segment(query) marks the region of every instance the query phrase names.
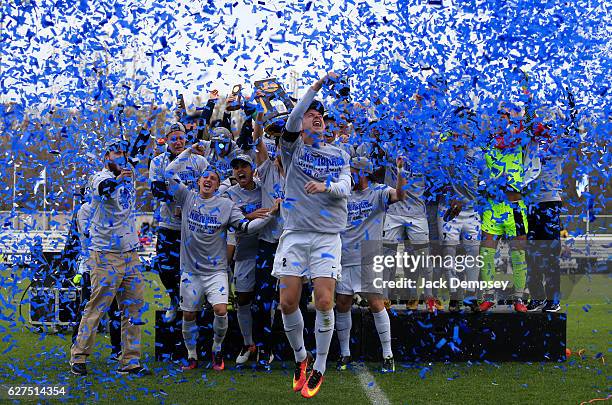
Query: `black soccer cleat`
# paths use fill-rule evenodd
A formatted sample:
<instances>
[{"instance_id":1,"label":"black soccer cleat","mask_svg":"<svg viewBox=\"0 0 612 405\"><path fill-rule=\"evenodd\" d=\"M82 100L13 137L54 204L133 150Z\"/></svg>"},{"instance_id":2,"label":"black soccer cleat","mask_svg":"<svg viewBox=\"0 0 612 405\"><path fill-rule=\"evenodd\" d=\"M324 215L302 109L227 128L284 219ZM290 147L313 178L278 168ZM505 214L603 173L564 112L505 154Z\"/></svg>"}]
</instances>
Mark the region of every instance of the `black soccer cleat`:
<instances>
[{"instance_id":1,"label":"black soccer cleat","mask_svg":"<svg viewBox=\"0 0 612 405\"><path fill-rule=\"evenodd\" d=\"M381 370L382 373L394 373L395 371L395 366L394 359L391 355L383 360L383 362Z\"/></svg>"},{"instance_id":2,"label":"black soccer cleat","mask_svg":"<svg viewBox=\"0 0 612 405\"><path fill-rule=\"evenodd\" d=\"M561 309L561 307L559 303L556 303L552 301L548 301L544 304L542 308L542 312L550 312L548 313L559 312Z\"/></svg>"},{"instance_id":3,"label":"black soccer cleat","mask_svg":"<svg viewBox=\"0 0 612 405\"><path fill-rule=\"evenodd\" d=\"M337 363L337 370L340 371L344 371L348 370L352 368L352 357L350 356L341 356Z\"/></svg>"},{"instance_id":4,"label":"black soccer cleat","mask_svg":"<svg viewBox=\"0 0 612 405\"><path fill-rule=\"evenodd\" d=\"M527 306L527 311L530 312L536 312L541 311L544 305L544 302L539 300L531 299L533 300L530 300Z\"/></svg>"},{"instance_id":5,"label":"black soccer cleat","mask_svg":"<svg viewBox=\"0 0 612 405\"><path fill-rule=\"evenodd\" d=\"M87 368L85 363L70 363L70 370L73 375L81 376L85 376L89 373L87 373Z\"/></svg>"},{"instance_id":6,"label":"black soccer cleat","mask_svg":"<svg viewBox=\"0 0 612 405\"><path fill-rule=\"evenodd\" d=\"M449 301L449 305L448 307L450 312L459 312L461 309L460 305L460 301L455 299L453 299Z\"/></svg>"},{"instance_id":7,"label":"black soccer cleat","mask_svg":"<svg viewBox=\"0 0 612 405\"><path fill-rule=\"evenodd\" d=\"M137 377L143 377L152 375L152 372L146 368L142 366L138 366L130 368L125 367L121 368L118 369L117 372L122 375L133 375Z\"/></svg>"}]
</instances>

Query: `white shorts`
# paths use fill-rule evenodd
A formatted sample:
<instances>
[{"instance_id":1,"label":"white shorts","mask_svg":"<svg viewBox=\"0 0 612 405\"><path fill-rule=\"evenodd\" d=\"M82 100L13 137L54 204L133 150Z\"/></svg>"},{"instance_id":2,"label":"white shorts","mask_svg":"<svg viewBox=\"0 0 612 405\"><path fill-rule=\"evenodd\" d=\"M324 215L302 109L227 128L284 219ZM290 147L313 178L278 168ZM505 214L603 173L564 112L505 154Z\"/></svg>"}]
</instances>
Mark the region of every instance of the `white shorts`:
<instances>
[{"instance_id":1,"label":"white shorts","mask_svg":"<svg viewBox=\"0 0 612 405\"><path fill-rule=\"evenodd\" d=\"M278 278L285 276L292 276L305 277L312 279L323 277L338 279L341 272L341 239L339 234L322 233L310 231L304 231L284 230L281 236L275 257L273 271L273 275Z\"/></svg>"},{"instance_id":2,"label":"white shorts","mask_svg":"<svg viewBox=\"0 0 612 405\"><path fill-rule=\"evenodd\" d=\"M233 282L236 288L236 292L253 292L255 288L255 278L256 274L255 270L256 266L256 259L251 259L236 261L234 267L234 273Z\"/></svg>"},{"instance_id":3,"label":"white shorts","mask_svg":"<svg viewBox=\"0 0 612 405\"><path fill-rule=\"evenodd\" d=\"M195 275L184 272L181 275L180 290L180 304L181 310L192 312L200 311L204 302L204 298L212 305L223 304L227 304L229 291L228 274L224 271L220 271L209 274L203 275Z\"/></svg>"},{"instance_id":4,"label":"white shorts","mask_svg":"<svg viewBox=\"0 0 612 405\"><path fill-rule=\"evenodd\" d=\"M356 293L361 292L361 265L354 265L352 266L344 266L342 270L342 276L336 285L336 293L346 295L352 295Z\"/></svg>"},{"instance_id":5,"label":"white shorts","mask_svg":"<svg viewBox=\"0 0 612 405\"><path fill-rule=\"evenodd\" d=\"M480 215L472 208L463 209L458 216L447 222L442 218L448 207L440 205L438 219L438 230L440 237L441 245L457 245L462 241L466 243L472 242L476 244L480 242L481 222Z\"/></svg>"},{"instance_id":6,"label":"white shorts","mask_svg":"<svg viewBox=\"0 0 612 405\"><path fill-rule=\"evenodd\" d=\"M371 268L365 269L360 265L352 265L348 266L343 266L341 279L336 283L336 294L351 295L358 293L377 294L383 294L384 290L381 288L376 288L374 280L376 278L384 278L384 275L380 273L374 273Z\"/></svg>"},{"instance_id":7,"label":"white shorts","mask_svg":"<svg viewBox=\"0 0 612 405\"><path fill-rule=\"evenodd\" d=\"M397 243L405 240L409 240L412 242L419 242L426 243L429 239L429 232L427 218L425 217L412 217L386 214L384 223L383 240L388 243Z\"/></svg>"}]
</instances>

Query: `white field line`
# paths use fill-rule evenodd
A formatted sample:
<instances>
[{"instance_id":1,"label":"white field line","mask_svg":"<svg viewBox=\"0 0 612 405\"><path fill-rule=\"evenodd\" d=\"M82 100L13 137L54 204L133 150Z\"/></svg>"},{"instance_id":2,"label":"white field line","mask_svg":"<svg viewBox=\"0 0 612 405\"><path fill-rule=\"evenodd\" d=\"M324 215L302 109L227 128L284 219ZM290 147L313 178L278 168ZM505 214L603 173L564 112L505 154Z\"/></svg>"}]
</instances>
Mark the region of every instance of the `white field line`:
<instances>
[{"instance_id":1,"label":"white field line","mask_svg":"<svg viewBox=\"0 0 612 405\"><path fill-rule=\"evenodd\" d=\"M373 375L370 373L365 365L359 365L354 368L357 377L363 390L371 403L374 405L389 405L390 401L389 400L384 392L376 382Z\"/></svg>"}]
</instances>

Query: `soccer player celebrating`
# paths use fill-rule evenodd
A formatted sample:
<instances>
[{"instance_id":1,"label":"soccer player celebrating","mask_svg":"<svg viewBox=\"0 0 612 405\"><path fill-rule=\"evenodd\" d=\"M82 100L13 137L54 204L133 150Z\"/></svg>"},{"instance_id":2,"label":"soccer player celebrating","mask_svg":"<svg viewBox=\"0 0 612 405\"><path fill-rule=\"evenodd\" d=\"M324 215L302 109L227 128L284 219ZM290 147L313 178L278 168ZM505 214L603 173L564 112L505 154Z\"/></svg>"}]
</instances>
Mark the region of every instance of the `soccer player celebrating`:
<instances>
[{"instance_id":1,"label":"soccer player celebrating","mask_svg":"<svg viewBox=\"0 0 612 405\"><path fill-rule=\"evenodd\" d=\"M253 340L253 319L251 308L255 288L256 268L256 258L258 246L258 234L245 234L237 231L236 240L234 275L234 280L237 298L237 316L244 343L243 347L236 360L237 365L243 365L251 358L257 356L257 349ZM231 161L234 177L238 183L225 191L224 195L234 202L241 210L247 219L264 218L268 216L269 209L262 208L262 191L260 185L253 180L254 164L250 156L241 153Z\"/></svg>"},{"instance_id":2,"label":"soccer player celebrating","mask_svg":"<svg viewBox=\"0 0 612 405\"><path fill-rule=\"evenodd\" d=\"M347 209L347 198L350 193L350 183L349 156L337 147L322 142L325 126L323 119L324 109L322 104L313 98L326 82L337 79L338 75L331 72L311 86L290 114L283 130L281 141L281 155L286 172L285 199L283 206L283 216L285 224L274 263L274 275L280 278L280 302L285 332L294 352L296 364L293 380L293 391L301 391L302 397L311 398L319 392L326 367L326 361L334 325L333 298L336 280L340 274L341 266L340 260L341 248L340 232L346 227ZM315 330L317 355L313 370L306 376L312 362L312 355L305 350L303 333L304 325L302 314L298 307L302 286L302 277L308 277L313 281L316 311Z\"/></svg>"},{"instance_id":3,"label":"soccer player celebrating","mask_svg":"<svg viewBox=\"0 0 612 405\"><path fill-rule=\"evenodd\" d=\"M167 151L155 157L151 162L149 170L149 177L152 195L160 202L159 215L159 225L156 250L157 255L154 261L156 269L164 286L167 290L171 301L171 305L164 318L166 322L172 322L176 315L176 310L179 305L180 265L179 261L181 228L181 214L180 209L172 205L172 197L168 195L166 185L166 168L177 156L185 150L186 142L186 130L182 123L175 123L169 129L166 137ZM184 165L184 169L176 174L189 189L196 189L198 176L209 166L207 160L202 156L191 153L189 162Z\"/></svg>"},{"instance_id":4,"label":"soccer player celebrating","mask_svg":"<svg viewBox=\"0 0 612 405\"><path fill-rule=\"evenodd\" d=\"M255 278L255 292L256 290L253 337L258 347L259 357L258 366L264 369L269 369L274 357L272 350L272 327L274 303L277 298L277 280L272 275L274 259L278 246L278 242L283 230L283 222L281 218L275 216L270 222L259 234L259 240ZM270 156L265 135L262 126L264 113L260 111L255 118L253 128L253 137L256 153L257 174L260 180L262 192L262 207L267 208L272 207L276 199L284 199L285 174L280 153L276 154L273 160ZM275 141L279 142L279 137L274 137Z\"/></svg>"},{"instance_id":5,"label":"soccer player celebrating","mask_svg":"<svg viewBox=\"0 0 612 405\"><path fill-rule=\"evenodd\" d=\"M196 312L200 310L203 297L212 305L215 316L213 324L214 336L212 350L213 370L224 370L222 344L228 327L227 308L229 287L227 269L227 250L226 233L229 226L246 233L256 233L270 221L269 217L249 222L234 202L217 194L220 182L218 173L207 169L198 179L199 192L189 190L176 175L185 169L192 153L205 154L205 148L198 143L180 154L165 170L170 183L168 190L173 197L174 202L182 211L180 261L181 269L180 302L183 313L182 331L188 354L188 364L183 369L193 369L197 367L197 353L198 327L196 323ZM269 211L272 216L278 209L277 205Z\"/></svg>"},{"instance_id":6,"label":"soccer player celebrating","mask_svg":"<svg viewBox=\"0 0 612 405\"><path fill-rule=\"evenodd\" d=\"M394 372L395 368L391 344L391 332L389 316L384 305L382 291L377 291L372 284L372 256L382 254L382 239L384 215L388 205L402 200L405 196L404 188L405 180L402 174L403 162L401 157L397 158L398 174L396 188L370 183L370 177L373 171L371 162L365 157L356 157L351 159L351 173L353 177L353 191L349 197L348 208L347 227L341 235L342 243L342 277L336 288L336 326L341 352L341 358L338 364L338 370L346 370L351 362L349 342L352 324L351 309L354 293L365 293L372 313L383 351L383 359L382 372Z\"/></svg>"},{"instance_id":7,"label":"soccer player celebrating","mask_svg":"<svg viewBox=\"0 0 612 405\"><path fill-rule=\"evenodd\" d=\"M393 246L393 251L397 250L397 244L402 241L409 240L415 256L420 255L426 257L430 255L429 238L429 229L426 212L424 195L425 187L424 164L416 159L417 148L415 144L413 149L409 153L416 158L411 160L411 164L406 173L407 184L406 189L406 198L390 206L385 217L384 230L384 239L387 244ZM401 154L402 147L386 143L386 157L388 161L385 173L384 183L391 187L397 183L398 172L394 164L390 163L392 156ZM427 259L419 269L414 269L407 275L411 278L418 274L430 283L433 278L433 268ZM426 299L426 306L429 313L443 308L440 301L433 297L433 291L430 286L426 286L423 291ZM410 288L407 309L415 311L418 307L418 299L415 288Z\"/></svg>"},{"instance_id":8,"label":"soccer player celebrating","mask_svg":"<svg viewBox=\"0 0 612 405\"><path fill-rule=\"evenodd\" d=\"M528 237L536 247L530 249L528 286L531 297L528 307L529 312L541 311L546 312L556 312L560 310L560 288L559 259L561 247L560 240L560 235L562 227L560 217L562 208L563 180L563 165L571 149L579 145L580 139L575 122L576 113L573 95L568 92L567 97L570 110L569 117L565 117L558 109L550 111L548 117L544 117L544 123L539 123L534 130L534 134L540 145L540 154L542 161L542 169L538 177L530 186L532 204L529 206L528 215L529 232ZM540 257L534 252L545 247L547 251L553 252Z\"/></svg>"},{"instance_id":9,"label":"soccer player celebrating","mask_svg":"<svg viewBox=\"0 0 612 405\"><path fill-rule=\"evenodd\" d=\"M526 207L523 200L522 191L525 184L525 163L527 155L526 146L530 140L520 138L523 133L521 125L514 125L510 110L501 109L485 156L488 175L486 190L488 199L482 215L482 238L480 252L484 264L481 270L481 280L486 281L492 281L495 273L495 264L494 257L499 239L504 236L511 240L511 258L515 296L513 306L516 312L527 313L527 308L522 300L526 283L526 264L525 245L528 229ZM488 310L495 305L494 291L490 290L485 291L484 301L479 305L479 310L483 312Z\"/></svg>"},{"instance_id":10,"label":"soccer player celebrating","mask_svg":"<svg viewBox=\"0 0 612 405\"><path fill-rule=\"evenodd\" d=\"M231 161L239 154L239 148L233 140L231 132L226 127L216 127L210 129L211 141L200 141L204 151L204 156L217 173L221 175L221 180L224 184L219 191L221 192L227 189L231 184L228 179L232 176L233 173L231 165Z\"/></svg>"},{"instance_id":11,"label":"soccer player celebrating","mask_svg":"<svg viewBox=\"0 0 612 405\"><path fill-rule=\"evenodd\" d=\"M479 199L478 194L479 180L485 164L481 150L472 145L471 132L461 133L452 132L449 137L441 142L439 151L445 163L442 167L443 172L448 180L446 197L440 203L436 224L444 257L456 257L458 245L462 244L467 255L475 258L479 255L481 219L478 210ZM469 287L465 292L461 289L450 287L450 296L449 311L454 312L459 311L463 300L473 310L477 309L475 288ZM479 275L479 270L474 264L466 265L464 271L458 272L455 262L445 270L448 279L460 277L467 281L478 281Z\"/></svg>"}]
</instances>

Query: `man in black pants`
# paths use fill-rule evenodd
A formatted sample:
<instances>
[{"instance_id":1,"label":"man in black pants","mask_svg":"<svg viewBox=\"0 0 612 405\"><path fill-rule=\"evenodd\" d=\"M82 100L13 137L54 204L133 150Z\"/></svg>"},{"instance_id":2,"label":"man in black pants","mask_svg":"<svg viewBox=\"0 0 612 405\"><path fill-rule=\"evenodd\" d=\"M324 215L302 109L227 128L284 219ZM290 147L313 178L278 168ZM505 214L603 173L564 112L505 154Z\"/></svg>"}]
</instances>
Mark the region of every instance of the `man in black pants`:
<instances>
[{"instance_id":1,"label":"man in black pants","mask_svg":"<svg viewBox=\"0 0 612 405\"><path fill-rule=\"evenodd\" d=\"M528 312L542 311L547 312L556 312L560 310L560 268L559 259L561 247L560 240L561 223L560 218L562 207L562 179L563 163L566 159L570 149L578 145L579 137L573 125L575 114L574 109L573 96L568 92L568 99L570 107L570 117L569 124L556 134L548 127L541 124L536 124L533 130L535 136L540 142L542 168L538 177L530 187L532 191L532 202L528 209L528 223L530 246L528 258L529 267L528 284L531 299L527 307ZM564 119L558 113L550 112L551 118Z\"/></svg>"},{"instance_id":2,"label":"man in black pants","mask_svg":"<svg viewBox=\"0 0 612 405\"><path fill-rule=\"evenodd\" d=\"M174 320L179 303L180 283L180 256L181 216L180 208L175 207L167 191L165 173L166 168L179 154L185 150L186 142L186 130L183 124L177 123L171 126L167 133L166 142L168 147L167 151L155 157L151 162L149 172L150 185L152 194L160 203L159 214L159 226L156 247L157 255L154 260L153 268L158 272L162 283L167 290L171 301L171 306L166 312L164 319L168 323ZM183 183L190 189L196 187L197 178L208 168L208 161L200 155L192 154L189 162L183 170L177 174Z\"/></svg>"}]
</instances>

